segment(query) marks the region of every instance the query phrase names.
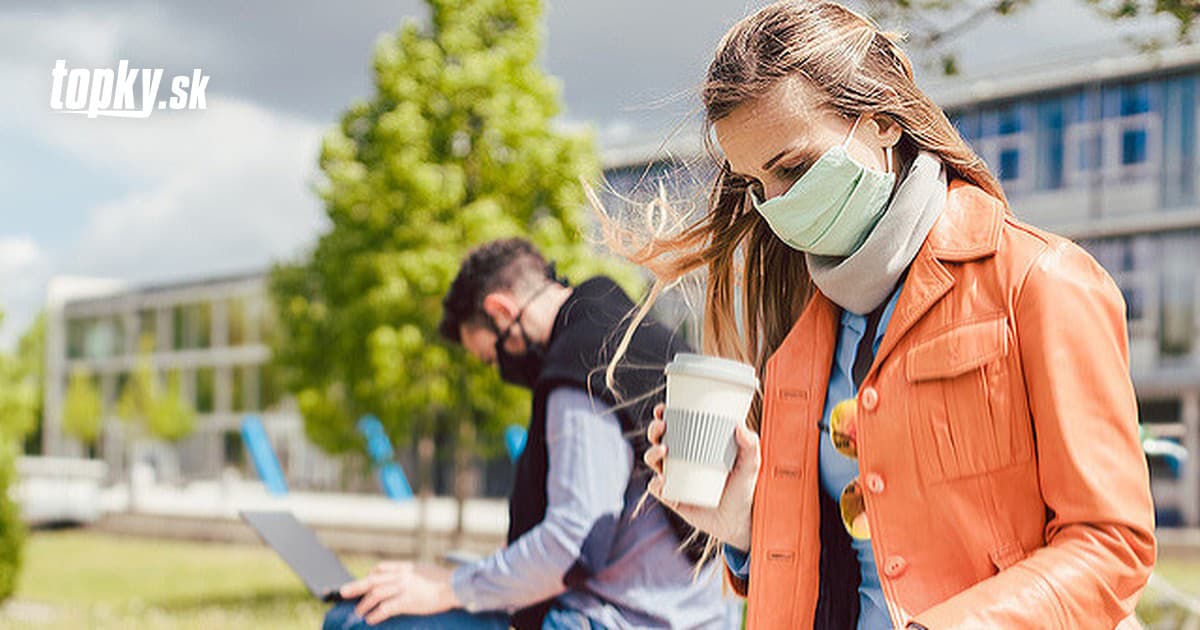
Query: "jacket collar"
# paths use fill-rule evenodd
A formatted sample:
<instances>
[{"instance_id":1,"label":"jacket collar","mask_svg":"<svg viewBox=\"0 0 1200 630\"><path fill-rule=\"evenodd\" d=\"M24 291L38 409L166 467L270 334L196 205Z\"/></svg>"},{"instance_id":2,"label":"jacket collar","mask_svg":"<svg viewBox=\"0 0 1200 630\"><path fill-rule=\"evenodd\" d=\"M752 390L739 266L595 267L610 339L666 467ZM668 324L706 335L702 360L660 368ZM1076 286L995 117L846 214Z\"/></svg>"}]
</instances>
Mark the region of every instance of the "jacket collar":
<instances>
[{"instance_id":1,"label":"jacket collar","mask_svg":"<svg viewBox=\"0 0 1200 630\"><path fill-rule=\"evenodd\" d=\"M949 185L947 202L942 214L932 229L926 243L935 258L950 262L965 262L987 257L996 253L1005 216L1007 211L1003 203L980 188L962 179L955 178Z\"/></svg>"}]
</instances>

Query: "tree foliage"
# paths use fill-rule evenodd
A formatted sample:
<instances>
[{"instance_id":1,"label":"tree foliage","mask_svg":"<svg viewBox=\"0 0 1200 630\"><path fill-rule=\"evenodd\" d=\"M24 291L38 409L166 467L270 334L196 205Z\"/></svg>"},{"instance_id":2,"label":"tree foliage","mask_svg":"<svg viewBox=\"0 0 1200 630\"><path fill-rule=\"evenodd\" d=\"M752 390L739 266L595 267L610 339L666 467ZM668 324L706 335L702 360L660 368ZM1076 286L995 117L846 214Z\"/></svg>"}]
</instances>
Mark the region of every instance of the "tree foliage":
<instances>
[{"instance_id":1,"label":"tree foliage","mask_svg":"<svg viewBox=\"0 0 1200 630\"><path fill-rule=\"evenodd\" d=\"M988 18L1011 16L1035 4L1036 0L863 0L864 7L870 15L882 22L902 25L914 50L938 65L945 74L953 75L959 72L955 42ZM1177 26L1175 40L1180 43L1191 43L1194 23L1200 12L1200 3L1195 0L1080 0L1103 16L1118 21L1163 16L1171 17ZM1141 48L1157 48L1169 43L1156 38L1142 38L1134 41Z\"/></svg>"},{"instance_id":2,"label":"tree foliage","mask_svg":"<svg viewBox=\"0 0 1200 630\"><path fill-rule=\"evenodd\" d=\"M502 426L526 420L528 394L502 384L494 372L436 338L442 298L468 248L491 239L520 234L530 238L574 280L606 270L633 291L640 281L633 270L595 254L582 232L587 229L581 180L599 177L598 160L589 134L559 129L554 121L560 110L558 85L536 65L541 38L540 3L535 0L431 0L429 25L411 21L378 41L373 57L374 96L350 106L339 124L325 136L320 156L322 180L317 187L331 225L304 262L276 267L271 284L281 328L273 352L287 387L296 394L309 437L328 451L344 452L363 448L353 423L363 413L377 414L392 438L401 445L436 428L454 436L458 421L472 422L486 443L498 445Z\"/></svg>"},{"instance_id":3,"label":"tree foliage","mask_svg":"<svg viewBox=\"0 0 1200 630\"><path fill-rule=\"evenodd\" d=\"M155 373L150 357L150 350L154 340L148 336L142 340L136 365L121 391L117 405L117 415L132 426L154 437L171 442L178 442L192 433L196 424L196 412L182 394L179 375L176 370L167 375L167 384L162 383L159 375Z\"/></svg>"},{"instance_id":4,"label":"tree foliage","mask_svg":"<svg viewBox=\"0 0 1200 630\"><path fill-rule=\"evenodd\" d=\"M102 429L103 411L102 398L90 372L84 368L73 370L64 399L62 415L63 432L85 444L94 444L99 437Z\"/></svg>"},{"instance_id":5,"label":"tree foliage","mask_svg":"<svg viewBox=\"0 0 1200 630\"><path fill-rule=\"evenodd\" d=\"M10 486L16 482L16 458L20 455L22 440L35 426L40 405L40 356L36 357L36 362L25 361L26 353L19 351L16 355L0 351L0 600L9 597L15 588L25 534L18 507L9 494ZM28 352L28 343L23 341L19 349Z\"/></svg>"}]
</instances>

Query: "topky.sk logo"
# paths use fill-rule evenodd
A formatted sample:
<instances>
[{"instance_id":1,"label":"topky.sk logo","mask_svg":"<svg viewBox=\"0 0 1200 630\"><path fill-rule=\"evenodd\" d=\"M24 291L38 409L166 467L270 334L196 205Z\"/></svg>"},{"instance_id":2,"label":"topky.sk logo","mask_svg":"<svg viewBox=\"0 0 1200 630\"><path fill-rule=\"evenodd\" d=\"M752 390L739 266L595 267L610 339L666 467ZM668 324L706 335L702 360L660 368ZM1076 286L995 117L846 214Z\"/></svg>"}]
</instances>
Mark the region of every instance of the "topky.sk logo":
<instances>
[{"instance_id":1,"label":"topky.sk logo","mask_svg":"<svg viewBox=\"0 0 1200 630\"><path fill-rule=\"evenodd\" d=\"M210 77L197 68L190 75L177 75L170 80L170 97L158 100L164 72L162 68L130 68L128 60L120 60L117 70L109 68L67 68L66 60L59 58L51 72L52 82L50 98L51 109L65 113L82 114L90 118L104 117L147 118L156 110L206 110L206 89Z\"/></svg>"}]
</instances>

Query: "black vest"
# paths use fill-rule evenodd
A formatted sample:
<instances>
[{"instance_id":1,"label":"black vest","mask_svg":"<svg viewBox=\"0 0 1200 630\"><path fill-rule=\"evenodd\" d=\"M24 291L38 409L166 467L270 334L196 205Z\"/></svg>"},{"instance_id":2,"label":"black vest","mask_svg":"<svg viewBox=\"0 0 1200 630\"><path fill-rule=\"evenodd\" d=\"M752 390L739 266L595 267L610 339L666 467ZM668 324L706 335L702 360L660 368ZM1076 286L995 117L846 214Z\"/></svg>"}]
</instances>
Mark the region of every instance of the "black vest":
<instances>
[{"instance_id":1,"label":"black vest","mask_svg":"<svg viewBox=\"0 0 1200 630\"><path fill-rule=\"evenodd\" d=\"M546 486L548 463L546 439L546 403L550 392L557 387L570 386L587 390L593 399L608 407L624 404L615 413L634 452L634 470L629 481L631 487L643 491L652 473L642 462L641 455L647 447L645 429L652 417L653 406L664 399L665 366L677 352L689 351L685 341L660 324L647 319L638 328L615 373L617 397L605 386L605 370L628 325L628 317L636 306L619 286L601 275L577 285L559 310L551 331L544 365L533 387L532 409L525 449L518 461L509 504L510 523L507 539L510 544L543 521L547 506ZM553 600L547 600L516 612L511 623L520 630L540 629ZM580 559L562 578L567 587L581 583L603 566L589 566ZM669 509L663 508L680 539L685 540L694 530ZM698 560L703 549L702 541L685 549L692 561ZM627 403L643 395L644 399L632 404Z\"/></svg>"}]
</instances>

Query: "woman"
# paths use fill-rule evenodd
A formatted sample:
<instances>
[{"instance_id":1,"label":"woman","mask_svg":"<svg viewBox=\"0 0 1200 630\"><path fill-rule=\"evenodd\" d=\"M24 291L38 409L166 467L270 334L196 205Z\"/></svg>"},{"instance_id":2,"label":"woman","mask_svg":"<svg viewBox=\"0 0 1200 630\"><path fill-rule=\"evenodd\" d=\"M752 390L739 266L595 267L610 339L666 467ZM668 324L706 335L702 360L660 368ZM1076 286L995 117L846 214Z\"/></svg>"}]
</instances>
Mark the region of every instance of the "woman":
<instances>
[{"instance_id":1,"label":"woman","mask_svg":"<svg viewBox=\"0 0 1200 630\"><path fill-rule=\"evenodd\" d=\"M1146 465L1138 444L1135 395L1130 381L1123 300L1111 279L1080 247L1014 219L1000 185L935 104L915 86L910 63L891 37L867 19L832 2L779 2L737 23L720 43L702 91L707 121L723 155L706 216L680 233L629 249L632 232L609 231L610 242L657 275L652 297L689 271L707 271L704 351L754 364L763 378L762 396L737 434L738 458L717 509L667 504L723 544L727 577L748 602L751 628L1112 628L1127 625L1155 560L1154 518ZM661 473L664 424L654 421L644 461ZM651 493L661 492L661 475L651 482Z\"/></svg>"}]
</instances>

